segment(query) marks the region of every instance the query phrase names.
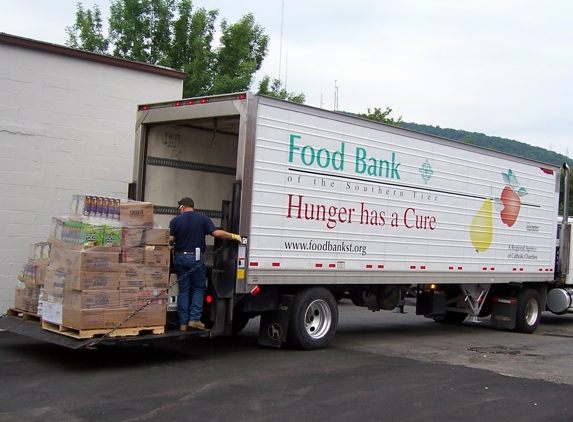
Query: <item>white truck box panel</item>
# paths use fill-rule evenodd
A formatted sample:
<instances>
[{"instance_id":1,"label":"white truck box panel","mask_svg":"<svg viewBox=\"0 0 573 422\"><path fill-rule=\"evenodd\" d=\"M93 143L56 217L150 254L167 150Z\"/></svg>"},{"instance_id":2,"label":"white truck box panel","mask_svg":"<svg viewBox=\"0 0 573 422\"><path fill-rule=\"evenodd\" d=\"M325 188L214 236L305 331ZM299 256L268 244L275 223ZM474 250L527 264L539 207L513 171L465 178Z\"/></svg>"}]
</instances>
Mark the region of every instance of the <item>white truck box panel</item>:
<instances>
[{"instance_id":1,"label":"white truck box panel","mask_svg":"<svg viewBox=\"0 0 573 422\"><path fill-rule=\"evenodd\" d=\"M258 107L251 223L248 258L250 275L280 273L299 270L406 272L422 271L442 273L522 273L552 278L555 259L555 230L557 220L559 168L551 167L543 168L537 163L454 142L354 120L322 117L292 109L275 107L261 103ZM500 199L507 183L526 194L517 199L521 203L515 220L501 213L505 206Z\"/></svg>"}]
</instances>

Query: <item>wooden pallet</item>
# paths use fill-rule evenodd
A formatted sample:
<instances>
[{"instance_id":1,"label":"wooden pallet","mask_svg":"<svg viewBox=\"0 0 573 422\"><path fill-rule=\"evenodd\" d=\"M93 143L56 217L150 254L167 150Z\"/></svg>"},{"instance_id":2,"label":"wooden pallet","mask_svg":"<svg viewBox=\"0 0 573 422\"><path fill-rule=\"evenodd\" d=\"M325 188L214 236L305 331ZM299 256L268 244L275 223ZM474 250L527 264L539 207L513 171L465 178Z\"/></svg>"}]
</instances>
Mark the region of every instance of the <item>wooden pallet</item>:
<instances>
[{"instance_id":1,"label":"wooden pallet","mask_svg":"<svg viewBox=\"0 0 573 422\"><path fill-rule=\"evenodd\" d=\"M18 318L19 318L26 321L41 322L41 316L37 314L28 312L20 309L14 308L10 308L7 312L7 316Z\"/></svg>"},{"instance_id":2,"label":"wooden pallet","mask_svg":"<svg viewBox=\"0 0 573 422\"><path fill-rule=\"evenodd\" d=\"M87 339L96 337L100 337L108 333L110 330L109 328L95 329L78 329L48 322L49 321L42 321L42 328L46 330L54 332L71 337L79 339ZM122 337L143 335L152 334L165 334L165 326L147 326L145 327L131 327L125 328L121 327L115 330L109 337Z\"/></svg>"}]
</instances>

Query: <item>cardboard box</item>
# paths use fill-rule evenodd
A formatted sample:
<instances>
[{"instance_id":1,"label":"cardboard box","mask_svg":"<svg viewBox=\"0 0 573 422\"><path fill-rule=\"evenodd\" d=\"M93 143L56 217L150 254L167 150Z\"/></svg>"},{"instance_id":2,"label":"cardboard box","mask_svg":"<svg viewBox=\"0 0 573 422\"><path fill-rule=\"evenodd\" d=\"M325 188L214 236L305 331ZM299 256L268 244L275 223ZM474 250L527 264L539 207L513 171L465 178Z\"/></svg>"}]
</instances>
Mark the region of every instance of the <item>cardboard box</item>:
<instances>
[{"instance_id":1,"label":"cardboard box","mask_svg":"<svg viewBox=\"0 0 573 422\"><path fill-rule=\"evenodd\" d=\"M144 287L146 280L146 274L147 268L141 265L122 264L118 273L119 277L119 283L120 287Z\"/></svg>"},{"instance_id":2,"label":"cardboard box","mask_svg":"<svg viewBox=\"0 0 573 422\"><path fill-rule=\"evenodd\" d=\"M77 309L66 306L62 308L62 320L61 324L67 327L78 329L88 329L113 328L114 324L108 323L106 326L105 317L105 313L106 309Z\"/></svg>"},{"instance_id":3,"label":"cardboard box","mask_svg":"<svg viewBox=\"0 0 573 422\"><path fill-rule=\"evenodd\" d=\"M44 301L45 302L63 305L64 303L65 295L66 273L62 271L55 270L49 266L46 270L46 277L43 291Z\"/></svg>"},{"instance_id":4,"label":"cardboard box","mask_svg":"<svg viewBox=\"0 0 573 422\"><path fill-rule=\"evenodd\" d=\"M148 270L146 271L145 284L146 287L154 288L158 288L167 287L169 284L169 267L148 267Z\"/></svg>"},{"instance_id":5,"label":"cardboard box","mask_svg":"<svg viewBox=\"0 0 573 422\"><path fill-rule=\"evenodd\" d=\"M38 299L41 291L44 287L37 285L33 282L22 282L20 281L16 287L15 292L15 297L21 297L33 299L39 300Z\"/></svg>"},{"instance_id":6,"label":"cardboard box","mask_svg":"<svg viewBox=\"0 0 573 422\"><path fill-rule=\"evenodd\" d=\"M111 251L110 248L105 248L91 248L78 251L72 250L60 249L53 254L57 257L51 263L50 267L63 271L70 270L85 271L108 272L117 272L119 269L119 252Z\"/></svg>"},{"instance_id":7,"label":"cardboard box","mask_svg":"<svg viewBox=\"0 0 573 422\"><path fill-rule=\"evenodd\" d=\"M119 308L119 292L116 288L115 290L84 290L82 291L72 290L71 295L71 302L70 307L76 309L104 309Z\"/></svg>"},{"instance_id":8,"label":"cardboard box","mask_svg":"<svg viewBox=\"0 0 573 422\"><path fill-rule=\"evenodd\" d=\"M66 276L66 286L71 289L78 290L111 290L119 288L119 272L101 272L79 271L73 270Z\"/></svg>"},{"instance_id":9,"label":"cardboard box","mask_svg":"<svg viewBox=\"0 0 573 422\"><path fill-rule=\"evenodd\" d=\"M131 202L124 202L120 203L120 216L119 220L124 227L132 226L133 227L147 227L151 228L153 225L153 204L146 202L129 201Z\"/></svg>"},{"instance_id":10,"label":"cardboard box","mask_svg":"<svg viewBox=\"0 0 573 422\"><path fill-rule=\"evenodd\" d=\"M15 298L14 305L16 309L31 313L36 314L38 309L38 301L37 297L36 299L25 297L19 296Z\"/></svg>"},{"instance_id":11,"label":"cardboard box","mask_svg":"<svg viewBox=\"0 0 573 422\"><path fill-rule=\"evenodd\" d=\"M122 232L122 248L130 248L139 247L143 246L144 242L145 229L141 228L123 227Z\"/></svg>"},{"instance_id":12,"label":"cardboard box","mask_svg":"<svg viewBox=\"0 0 573 422\"><path fill-rule=\"evenodd\" d=\"M42 304L42 319L52 323L61 325L63 320L63 305L59 304L55 304L44 301Z\"/></svg>"},{"instance_id":13,"label":"cardboard box","mask_svg":"<svg viewBox=\"0 0 573 422\"><path fill-rule=\"evenodd\" d=\"M76 309L68 307L63 307L62 312L63 316L61 324L71 328L82 329L111 329L133 313L134 309ZM152 307L148 307L134 316L122 325L122 328L142 327L151 326L164 326L166 323L166 307L161 305Z\"/></svg>"},{"instance_id":14,"label":"cardboard box","mask_svg":"<svg viewBox=\"0 0 573 422\"><path fill-rule=\"evenodd\" d=\"M122 255L122 264L136 264L143 265L145 257L145 251L141 246L136 248L124 248Z\"/></svg>"},{"instance_id":15,"label":"cardboard box","mask_svg":"<svg viewBox=\"0 0 573 422\"><path fill-rule=\"evenodd\" d=\"M170 230L169 228L165 229L161 228L155 228L146 230L145 235L145 244L150 245L156 245L165 246L169 245L169 236Z\"/></svg>"},{"instance_id":16,"label":"cardboard box","mask_svg":"<svg viewBox=\"0 0 573 422\"><path fill-rule=\"evenodd\" d=\"M36 285L43 285L45 281L47 265L45 264L41 264L43 265L34 265L35 269L35 280L34 280Z\"/></svg>"},{"instance_id":17,"label":"cardboard box","mask_svg":"<svg viewBox=\"0 0 573 422\"><path fill-rule=\"evenodd\" d=\"M119 308L127 308L136 309L138 306L139 287L119 287Z\"/></svg>"},{"instance_id":18,"label":"cardboard box","mask_svg":"<svg viewBox=\"0 0 573 422\"><path fill-rule=\"evenodd\" d=\"M154 245L146 245L144 249L145 251L143 264L147 266L164 266L168 267L170 263L170 251L167 245L162 246Z\"/></svg>"}]
</instances>

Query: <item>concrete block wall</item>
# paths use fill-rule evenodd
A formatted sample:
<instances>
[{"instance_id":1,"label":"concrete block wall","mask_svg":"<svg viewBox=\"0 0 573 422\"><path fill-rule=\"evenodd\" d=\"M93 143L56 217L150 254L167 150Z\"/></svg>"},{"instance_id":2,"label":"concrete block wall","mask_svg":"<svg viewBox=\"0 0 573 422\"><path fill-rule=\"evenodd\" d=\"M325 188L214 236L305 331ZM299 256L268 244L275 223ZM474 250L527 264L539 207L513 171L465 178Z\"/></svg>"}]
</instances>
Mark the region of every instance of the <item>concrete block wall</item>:
<instances>
[{"instance_id":1,"label":"concrete block wall","mask_svg":"<svg viewBox=\"0 0 573 422\"><path fill-rule=\"evenodd\" d=\"M165 101L182 98L182 79L21 47L0 44L0 314L12 306L17 274L28 258L31 245L47 239L52 216L68 214L71 198L74 193L98 194L104 196L126 198L128 183L132 181L135 117L138 104Z\"/></svg>"}]
</instances>

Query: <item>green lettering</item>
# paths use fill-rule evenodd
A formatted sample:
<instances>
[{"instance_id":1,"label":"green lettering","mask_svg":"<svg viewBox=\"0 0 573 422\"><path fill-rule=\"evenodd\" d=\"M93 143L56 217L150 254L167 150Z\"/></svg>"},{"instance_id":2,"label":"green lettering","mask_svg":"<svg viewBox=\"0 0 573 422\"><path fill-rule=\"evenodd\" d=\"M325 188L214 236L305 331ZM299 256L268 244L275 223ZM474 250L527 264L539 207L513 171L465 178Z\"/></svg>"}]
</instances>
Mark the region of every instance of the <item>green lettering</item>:
<instances>
[{"instance_id":1,"label":"green lettering","mask_svg":"<svg viewBox=\"0 0 573 422\"><path fill-rule=\"evenodd\" d=\"M365 172L366 168L365 158L366 156L366 150L362 148L358 147L356 148L356 152L355 159L356 157L355 166L355 173L361 174Z\"/></svg>"},{"instance_id":2,"label":"green lettering","mask_svg":"<svg viewBox=\"0 0 573 422\"><path fill-rule=\"evenodd\" d=\"M299 150L301 149L299 147L294 146L295 139L301 139L301 136L291 134L290 137L289 156L289 162L293 162L293 159L294 151Z\"/></svg>"}]
</instances>

